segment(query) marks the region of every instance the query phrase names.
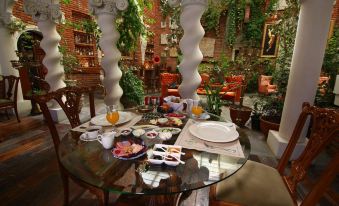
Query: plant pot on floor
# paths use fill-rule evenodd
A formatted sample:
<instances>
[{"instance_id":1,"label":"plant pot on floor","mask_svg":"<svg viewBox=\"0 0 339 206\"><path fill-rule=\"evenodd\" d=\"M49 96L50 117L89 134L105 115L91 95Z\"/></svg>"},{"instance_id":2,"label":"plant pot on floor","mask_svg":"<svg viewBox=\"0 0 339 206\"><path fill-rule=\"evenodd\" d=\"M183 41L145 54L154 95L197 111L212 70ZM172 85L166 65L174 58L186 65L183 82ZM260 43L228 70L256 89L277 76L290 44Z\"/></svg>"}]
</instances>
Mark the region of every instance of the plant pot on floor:
<instances>
[{"instance_id":1,"label":"plant pot on floor","mask_svg":"<svg viewBox=\"0 0 339 206\"><path fill-rule=\"evenodd\" d=\"M274 117L265 116L261 116L260 119L260 129L264 134L266 138L268 135L269 130L273 130L278 131L280 126L280 118Z\"/></svg>"},{"instance_id":2,"label":"plant pot on floor","mask_svg":"<svg viewBox=\"0 0 339 206\"><path fill-rule=\"evenodd\" d=\"M238 107L240 106L230 106L230 114L232 121L233 122L237 125L241 127L243 127L249 119L252 112L252 109L248 107L244 106Z\"/></svg>"},{"instance_id":3,"label":"plant pot on floor","mask_svg":"<svg viewBox=\"0 0 339 206\"><path fill-rule=\"evenodd\" d=\"M254 130L260 130L260 115L251 115L251 128Z\"/></svg>"}]
</instances>

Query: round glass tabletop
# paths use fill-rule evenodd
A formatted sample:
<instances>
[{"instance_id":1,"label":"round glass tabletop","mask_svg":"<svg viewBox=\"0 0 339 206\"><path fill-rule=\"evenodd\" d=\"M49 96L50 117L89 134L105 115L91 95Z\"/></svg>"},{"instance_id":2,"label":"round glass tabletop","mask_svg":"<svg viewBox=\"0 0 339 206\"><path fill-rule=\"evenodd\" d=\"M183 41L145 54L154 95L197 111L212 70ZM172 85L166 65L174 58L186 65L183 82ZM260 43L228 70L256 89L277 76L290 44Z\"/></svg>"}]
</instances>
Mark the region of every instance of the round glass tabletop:
<instances>
[{"instance_id":1,"label":"round glass tabletop","mask_svg":"<svg viewBox=\"0 0 339 206\"><path fill-rule=\"evenodd\" d=\"M73 176L91 185L105 190L122 194L171 194L190 191L212 185L229 177L241 168L247 160L250 152L250 143L248 137L242 129L238 128L240 144L245 157L236 157L189 149L183 149L184 154L180 159L186 163L177 165L179 166L153 165L148 163L146 155L134 160L120 160L115 158L112 154L111 150L104 149L100 143L96 141L86 142L80 140L80 132L71 131L61 140L58 151L60 161L64 168ZM162 142L145 141L148 151L152 150L154 143L160 143ZM174 144L178 136L176 134L171 140L163 142L165 144Z\"/></svg>"}]
</instances>

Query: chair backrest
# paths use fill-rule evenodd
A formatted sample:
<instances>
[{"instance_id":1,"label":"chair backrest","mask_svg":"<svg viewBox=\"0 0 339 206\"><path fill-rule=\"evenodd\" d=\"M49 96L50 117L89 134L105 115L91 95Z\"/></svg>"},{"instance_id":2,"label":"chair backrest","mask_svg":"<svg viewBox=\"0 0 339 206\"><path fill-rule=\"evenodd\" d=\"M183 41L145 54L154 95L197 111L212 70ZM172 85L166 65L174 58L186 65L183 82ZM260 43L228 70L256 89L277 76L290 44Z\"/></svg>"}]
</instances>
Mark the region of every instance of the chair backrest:
<instances>
[{"instance_id":1,"label":"chair backrest","mask_svg":"<svg viewBox=\"0 0 339 206\"><path fill-rule=\"evenodd\" d=\"M81 110L82 104L81 100L84 94L89 94L90 109L91 117L95 117L94 93L98 87L90 87L92 88L84 87L66 87L59 89L56 91L41 95L33 95L33 98L39 105L47 122L49 129L51 133L56 151L57 151L58 147L60 143L60 138L58 133L54 122L49 111L47 104L49 101L54 100L59 104L65 113L70 123L72 128L79 126L81 124L79 114Z\"/></svg>"},{"instance_id":2,"label":"chair backrest","mask_svg":"<svg viewBox=\"0 0 339 206\"><path fill-rule=\"evenodd\" d=\"M161 85L167 85L173 83L178 83L179 74L163 73L160 74Z\"/></svg>"},{"instance_id":3,"label":"chair backrest","mask_svg":"<svg viewBox=\"0 0 339 206\"><path fill-rule=\"evenodd\" d=\"M0 94L0 98L1 97L5 99L10 99L16 102L17 100L18 84L20 80L20 78L13 75L9 75L11 76L2 76L2 80L3 79L1 82L2 86L2 94Z\"/></svg>"},{"instance_id":4,"label":"chair backrest","mask_svg":"<svg viewBox=\"0 0 339 206\"><path fill-rule=\"evenodd\" d=\"M286 149L283 154L277 169L282 176L293 198L297 197L296 190L297 184L306 178L306 172L315 158L329 145L336 145L335 151L333 157L312 189L302 202L303 205L311 205L319 200L339 171L339 149L338 145L339 141L339 110L319 108L311 106L307 103L304 103L302 112L300 115L295 128ZM299 139L306 121L309 116L311 117L310 133L307 145L303 152L296 160L292 161L290 173L287 175L284 174L285 169L293 151Z\"/></svg>"},{"instance_id":5,"label":"chair backrest","mask_svg":"<svg viewBox=\"0 0 339 206\"><path fill-rule=\"evenodd\" d=\"M272 76L270 76L260 75L258 81L259 79L259 85L261 86L262 85L266 85L264 86L269 85L271 84Z\"/></svg>"},{"instance_id":6,"label":"chair backrest","mask_svg":"<svg viewBox=\"0 0 339 206\"><path fill-rule=\"evenodd\" d=\"M204 87L204 86L209 84L210 80L210 75L206 73L203 73L199 76L201 76L201 82L200 87Z\"/></svg>"}]
</instances>

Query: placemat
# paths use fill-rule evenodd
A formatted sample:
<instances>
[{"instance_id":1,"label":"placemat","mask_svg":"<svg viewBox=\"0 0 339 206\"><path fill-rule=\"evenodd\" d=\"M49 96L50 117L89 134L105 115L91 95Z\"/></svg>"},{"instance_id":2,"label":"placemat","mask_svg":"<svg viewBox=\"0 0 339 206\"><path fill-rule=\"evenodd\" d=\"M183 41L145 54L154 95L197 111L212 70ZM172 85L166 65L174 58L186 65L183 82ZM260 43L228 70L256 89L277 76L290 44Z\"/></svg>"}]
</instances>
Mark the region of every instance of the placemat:
<instances>
[{"instance_id":1,"label":"placemat","mask_svg":"<svg viewBox=\"0 0 339 206\"><path fill-rule=\"evenodd\" d=\"M194 136L190 133L188 128L196 121L189 119L182 131L178 137L176 143L175 141L175 145L178 145L188 149L192 149L200 151L204 151L212 153L237 157L243 158L245 157L240 143L239 140L233 141L234 142L222 143L218 143L206 141L202 140L197 137Z\"/></svg>"},{"instance_id":2,"label":"placemat","mask_svg":"<svg viewBox=\"0 0 339 206\"><path fill-rule=\"evenodd\" d=\"M137 123L142 119L142 116L131 112L132 118L129 122L126 123L116 127L117 130L133 126ZM86 132L86 129L90 126L95 126L89 122L91 121L89 121L87 122L82 124L77 127L73 128L72 131L81 132ZM113 127L103 127L104 130L108 130Z\"/></svg>"}]
</instances>

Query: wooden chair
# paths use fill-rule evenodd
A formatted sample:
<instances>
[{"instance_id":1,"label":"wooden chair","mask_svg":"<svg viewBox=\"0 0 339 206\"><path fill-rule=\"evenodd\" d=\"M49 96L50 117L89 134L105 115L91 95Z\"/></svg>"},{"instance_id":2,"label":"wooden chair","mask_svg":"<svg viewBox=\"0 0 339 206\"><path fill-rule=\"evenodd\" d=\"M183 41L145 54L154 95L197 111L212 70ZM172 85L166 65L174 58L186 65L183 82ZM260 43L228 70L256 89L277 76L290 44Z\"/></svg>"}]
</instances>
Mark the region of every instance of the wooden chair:
<instances>
[{"instance_id":1,"label":"wooden chair","mask_svg":"<svg viewBox=\"0 0 339 206\"><path fill-rule=\"evenodd\" d=\"M277 92L277 85L275 85L271 84L272 78L274 77L270 76L260 75L258 79L258 92L264 94L271 94Z\"/></svg>"},{"instance_id":2,"label":"wooden chair","mask_svg":"<svg viewBox=\"0 0 339 206\"><path fill-rule=\"evenodd\" d=\"M4 110L6 114L9 120L8 109L14 109L18 123L20 120L18 113L17 106L17 102L18 84L21 78L11 75L9 76L2 76L3 81L0 81L1 87L0 85L1 90L0 99L0 110Z\"/></svg>"},{"instance_id":3,"label":"wooden chair","mask_svg":"<svg viewBox=\"0 0 339 206\"><path fill-rule=\"evenodd\" d=\"M277 169L252 161L247 161L245 165L236 173L231 177L221 182L211 189L210 196L210 205L225 205L278 206L282 206L297 205L297 185L306 178L306 173L316 156L327 147L333 145L338 145L339 139L339 111L317 108L305 103L287 147L283 154L279 163ZM301 205L309 206L316 205L339 171L339 151L337 146L331 156L331 160L313 186L310 191L302 201ZM289 174L285 174L288 162L301 134L303 127L309 115L311 118L311 125L309 139L306 148L298 158L292 162Z\"/></svg>"},{"instance_id":4,"label":"wooden chair","mask_svg":"<svg viewBox=\"0 0 339 206\"><path fill-rule=\"evenodd\" d=\"M60 139L59 135L48 108L47 103L52 100L55 100L61 107L65 113L70 123L72 128L79 126L81 124L79 116L81 109L81 99L84 94L89 94L90 109L90 113L91 117L95 117L94 93L98 87L87 88L85 87L66 87L58 90L54 92L50 92L46 94L42 95L33 95L33 98L39 105L47 122L53 141L56 153L58 152L58 148L60 143ZM108 192L90 185L72 176L62 165L57 154L58 163L64 187L64 205L68 205L69 199L69 178L81 186L87 189L98 197L99 205L108 205Z\"/></svg>"}]
</instances>

